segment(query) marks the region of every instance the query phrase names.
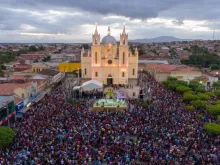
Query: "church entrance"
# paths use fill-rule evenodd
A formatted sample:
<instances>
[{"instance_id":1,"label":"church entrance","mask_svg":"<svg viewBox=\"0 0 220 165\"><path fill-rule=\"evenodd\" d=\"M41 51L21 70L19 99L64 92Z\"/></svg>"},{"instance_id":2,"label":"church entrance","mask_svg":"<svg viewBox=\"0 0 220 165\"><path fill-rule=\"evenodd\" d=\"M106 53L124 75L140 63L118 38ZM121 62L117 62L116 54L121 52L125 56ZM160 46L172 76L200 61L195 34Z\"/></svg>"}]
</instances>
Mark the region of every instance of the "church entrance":
<instances>
[{"instance_id":1,"label":"church entrance","mask_svg":"<svg viewBox=\"0 0 220 165\"><path fill-rule=\"evenodd\" d=\"M109 76L108 74L107 81L107 85L112 85L113 83L113 79L111 73Z\"/></svg>"}]
</instances>

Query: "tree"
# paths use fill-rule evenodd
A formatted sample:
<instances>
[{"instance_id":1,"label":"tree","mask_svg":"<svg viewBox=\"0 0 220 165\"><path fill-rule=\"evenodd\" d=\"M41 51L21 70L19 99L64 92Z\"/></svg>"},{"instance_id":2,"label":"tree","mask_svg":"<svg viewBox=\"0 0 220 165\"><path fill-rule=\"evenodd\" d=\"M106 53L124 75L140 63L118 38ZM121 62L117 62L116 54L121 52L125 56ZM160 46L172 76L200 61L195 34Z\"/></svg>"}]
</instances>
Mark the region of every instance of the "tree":
<instances>
[{"instance_id":1,"label":"tree","mask_svg":"<svg viewBox=\"0 0 220 165\"><path fill-rule=\"evenodd\" d=\"M179 86L177 86L176 89L177 92L184 93L191 90L189 89L191 88L181 85Z\"/></svg>"},{"instance_id":2,"label":"tree","mask_svg":"<svg viewBox=\"0 0 220 165\"><path fill-rule=\"evenodd\" d=\"M85 49L89 49L89 45L87 44L82 44L82 47Z\"/></svg>"},{"instance_id":3,"label":"tree","mask_svg":"<svg viewBox=\"0 0 220 165\"><path fill-rule=\"evenodd\" d=\"M209 133L220 134L220 125L215 123L205 123L204 127L206 131L211 132Z\"/></svg>"},{"instance_id":4,"label":"tree","mask_svg":"<svg viewBox=\"0 0 220 165\"><path fill-rule=\"evenodd\" d=\"M218 70L220 67L220 65L215 64L211 64L211 66L210 66L212 70Z\"/></svg>"},{"instance_id":5,"label":"tree","mask_svg":"<svg viewBox=\"0 0 220 165\"><path fill-rule=\"evenodd\" d=\"M44 62L50 61L51 57L51 56L48 55L46 56L41 60Z\"/></svg>"},{"instance_id":6,"label":"tree","mask_svg":"<svg viewBox=\"0 0 220 165\"><path fill-rule=\"evenodd\" d=\"M216 96L220 97L220 90L216 90L215 93Z\"/></svg>"},{"instance_id":7,"label":"tree","mask_svg":"<svg viewBox=\"0 0 220 165\"><path fill-rule=\"evenodd\" d=\"M4 77L4 71L3 73L2 68L0 68L0 76L3 77Z\"/></svg>"},{"instance_id":8,"label":"tree","mask_svg":"<svg viewBox=\"0 0 220 165\"><path fill-rule=\"evenodd\" d=\"M37 47L32 45L32 46L29 47L29 51L34 52L38 51L38 48Z\"/></svg>"},{"instance_id":9,"label":"tree","mask_svg":"<svg viewBox=\"0 0 220 165\"><path fill-rule=\"evenodd\" d=\"M193 106L187 105L189 106L185 106L185 109L189 111L193 111L195 108Z\"/></svg>"},{"instance_id":10,"label":"tree","mask_svg":"<svg viewBox=\"0 0 220 165\"><path fill-rule=\"evenodd\" d=\"M200 93L197 95L199 99L208 101L208 99L209 101L211 97L209 95L202 93Z\"/></svg>"},{"instance_id":11,"label":"tree","mask_svg":"<svg viewBox=\"0 0 220 165\"><path fill-rule=\"evenodd\" d=\"M205 108L208 103L207 101L199 100L194 100L190 103L196 108Z\"/></svg>"},{"instance_id":12,"label":"tree","mask_svg":"<svg viewBox=\"0 0 220 165\"><path fill-rule=\"evenodd\" d=\"M207 108L208 113L212 114L213 115L220 115L220 104L215 104L217 105L208 105Z\"/></svg>"},{"instance_id":13,"label":"tree","mask_svg":"<svg viewBox=\"0 0 220 165\"><path fill-rule=\"evenodd\" d=\"M183 100L184 102L188 103L194 100L197 100L198 97L195 95L191 93L184 93Z\"/></svg>"},{"instance_id":14,"label":"tree","mask_svg":"<svg viewBox=\"0 0 220 165\"><path fill-rule=\"evenodd\" d=\"M1 126L0 129L0 148L4 148L8 146L12 141L15 135L13 130L9 127L3 126Z\"/></svg>"},{"instance_id":15,"label":"tree","mask_svg":"<svg viewBox=\"0 0 220 165\"><path fill-rule=\"evenodd\" d=\"M220 81L216 82L214 82L213 85L214 87L219 88L220 88Z\"/></svg>"}]
</instances>

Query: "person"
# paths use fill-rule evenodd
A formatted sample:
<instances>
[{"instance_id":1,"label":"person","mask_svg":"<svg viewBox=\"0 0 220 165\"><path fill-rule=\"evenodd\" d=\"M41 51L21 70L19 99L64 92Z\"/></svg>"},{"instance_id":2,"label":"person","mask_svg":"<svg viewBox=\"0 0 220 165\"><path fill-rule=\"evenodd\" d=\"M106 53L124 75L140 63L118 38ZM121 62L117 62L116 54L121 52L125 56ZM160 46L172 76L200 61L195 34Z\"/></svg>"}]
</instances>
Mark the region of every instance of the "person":
<instances>
[{"instance_id":1,"label":"person","mask_svg":"<svg viewBox=\"0 0 220 165\"><path fill-rule=\"evenodd\" d=\"M170 91L164 86L156 81L149 73L145 72L142 76L142 80L145 88L147 87L151 89L151 103L147 108L143 107L134 99L129 99L127 103L134 105L132 109L126 112L116 111L110 111L92 112L89 110L92 104L92 100L86 99L80 100L76 110L73 110L73 105L66 102L62 88L58 88L38 102L26 113L20 123L15 121L15 137L13 143L7 148L0 151L1 163L6 164L92 164L124 165L129 164L133 165L148 164L220 164L220 139L218 135L209 134L203 128L204 120L197 117L198 112L191 112L186 110L183 104L178 101L182 96L177 93ZM211 121L216 120L207 114L206 120Z\"/></svg>"}]
</instances>

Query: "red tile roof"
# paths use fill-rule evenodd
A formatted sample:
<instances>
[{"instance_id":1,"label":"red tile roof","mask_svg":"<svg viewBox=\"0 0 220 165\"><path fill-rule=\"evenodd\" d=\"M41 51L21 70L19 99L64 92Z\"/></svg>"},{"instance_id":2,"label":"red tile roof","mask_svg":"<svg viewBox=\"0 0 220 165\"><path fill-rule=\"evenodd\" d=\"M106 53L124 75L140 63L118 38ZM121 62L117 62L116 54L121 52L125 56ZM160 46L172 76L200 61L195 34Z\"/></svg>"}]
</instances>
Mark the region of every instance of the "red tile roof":
<instances>
[{"instance_id":1,"label":"red tile roof","mask_svg":"<svg viewBox=\"0 0 220 165\"><path fill-rule=\"evenodd\" d=\"M21 83L23 84L15 83L8 83L0 84L0 95L4 95L13 94L15 89L18 88L26 89L27 87L31 85L32 82L28 82L26 83Z\"/></svg>"},{"instance_id":2,"label":"red tile roof","mask_svg":"<svg viewBox=\"0 0 220 165\"><path fill-rule=\"evenodd\" d=\"M184 65L174 65L162 64L158 64L154 63L152 64L147 64L147 67L151 69L156 70L158 72L171 72L175 71L182 72L187 72L196 71L196 69L195 68Z\"/></svg>"}]
</instances>

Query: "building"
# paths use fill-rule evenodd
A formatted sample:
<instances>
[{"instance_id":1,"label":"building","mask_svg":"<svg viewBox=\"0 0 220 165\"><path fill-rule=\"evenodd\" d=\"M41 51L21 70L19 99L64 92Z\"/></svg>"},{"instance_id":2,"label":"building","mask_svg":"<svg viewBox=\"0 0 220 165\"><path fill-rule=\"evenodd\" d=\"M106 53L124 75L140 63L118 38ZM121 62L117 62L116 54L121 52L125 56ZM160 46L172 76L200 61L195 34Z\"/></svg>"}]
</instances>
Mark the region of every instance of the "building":
<instances>
[{"instance_id":1,"label":"building","mask_svg":"<svg viewBox=\"0 0 220 165\"><path fill-rule=\"evenodd\" d=\"M116 40L110 33L110 26L108 29L108 35L104 37L101 42L101 39L96 26L95 34L92 37L92 44L91 49L86 52L83 48L81 52L82 78L82 81L95 80L102 82L104 84L137 84L138 56L138 52L137 47L133 55L129 49L128 40L128 35L125 30L124 26L123 31L120 37L120 41L118 45Z\"/></svg>"},{"instance_id":2,"label":"building","mask_svg":"<svg viewBox=\"0 0 220 165\"><path fill-rule=\"evenodd\" d=\"M62 72L73 72L75 70L81 69L81 63L77 62L79 63L69 62L62 62L64 63L60 63L58 67L59 67L59 71Z\"/></svg>"},{"instance_id":3,"label":"building","mask_svg":"<svg viewBox=\"0 0 220 165\"><path fill-rule=\"evenodd\" d=\"M39 60L43 59L45 56L45 54L41 53L29 53L25 54L21 54L20 57L24 59L32 61Z\"/></svg>"},{"instance_id":4,"label":"building","mask_svg":"<svg viewBox=\"0 0 220 165\"><path fill-rule=\"evenodd\" d=\"M6 83L0 84L0 95L15 95L23 99L28 98L30 98L36 94L37 90L37 83L29 82L25 82L27 83Z\"/></svg>"},{"instance_id":5,"label":"building","mask_svg":"<svg viewBox=\"0 0 220 165\"><path fill-rule=\"evenodd\" d=\"M42 70L42 71L38 73L41 75L42 75L47 78L47 82L46 87L48 87L55 84L59 83L64 77L65 75L62 73L56 70L48 69L44 69L46 70Z\"/></svg>"},{"instance_id":6,"label":"building","mask_svg":"<svg viewBox=\"0 0 220 165\"><path fill-rule=\"evenodd\" d=\"M146 65L146 69L154 76L157 81L161 82L167 80L168 77L175 77L179 80L187 81L188 82L196 78L201 76L203 74L195 68L184 65L173 65L161 64L155 63L157 64L148 64Z\"/></svg>"},{"instance_id":7,"label":"building","mask_svg":"<svg viewBox=\"0 0 220 165\"><path fill-rule=\"evenodd\" d=\"M48 69L51 67L49 66L44 63L34 63L30 66L32 67L32 72L41 72L43 70Z\"/></svg>"},{"instance_id":8,"label":"building","mask_svg":"<svg viewBox=\"0 0 220 165\"><path fill-rule=\"evenodd\" d=\"M15 121L15 110L14 99L13 95L8 95L10 96L0 96L0 126L3 125L8 125L8 120L9 118L9 123L13 123L11 122Z\"/></svg>"}]
</instances>

